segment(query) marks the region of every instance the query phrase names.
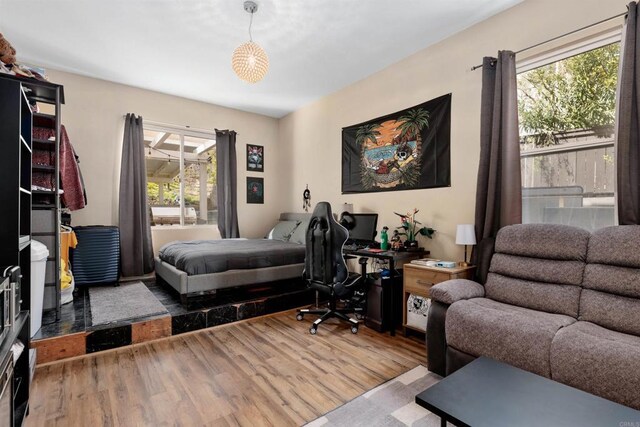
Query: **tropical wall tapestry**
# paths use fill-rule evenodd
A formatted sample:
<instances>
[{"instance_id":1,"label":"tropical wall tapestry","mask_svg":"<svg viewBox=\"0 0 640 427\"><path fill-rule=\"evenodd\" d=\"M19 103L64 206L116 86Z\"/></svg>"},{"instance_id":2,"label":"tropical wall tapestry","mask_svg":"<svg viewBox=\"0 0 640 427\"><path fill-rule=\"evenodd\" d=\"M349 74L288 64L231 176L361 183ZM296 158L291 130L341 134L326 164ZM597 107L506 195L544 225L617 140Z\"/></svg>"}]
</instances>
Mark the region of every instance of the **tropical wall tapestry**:
<instances>
[{"instance_id":1,"label":"tropical wall tapestry","mask_svg":"<svg viewBox=\"0 0 640 427\"><path fill-rule=\"evenodd\" d=\"M450 186L450 144L451 94L447 94L411 108L342 129L342 193L360 193L418 189Z\"/></svg>"}]
</instances>

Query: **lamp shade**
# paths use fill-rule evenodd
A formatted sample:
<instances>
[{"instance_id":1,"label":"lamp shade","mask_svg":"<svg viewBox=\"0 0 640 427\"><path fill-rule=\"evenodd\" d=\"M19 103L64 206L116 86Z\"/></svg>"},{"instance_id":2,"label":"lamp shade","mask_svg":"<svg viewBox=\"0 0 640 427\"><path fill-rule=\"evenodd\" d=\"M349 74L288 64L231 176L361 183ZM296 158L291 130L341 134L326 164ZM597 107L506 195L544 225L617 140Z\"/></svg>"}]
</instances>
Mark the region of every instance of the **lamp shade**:
<instances>
[{"instance_id":1,"label":"lamp shade","mask_svg":"<svg viewBox=\"0 0 640 427\"><path fill-rule=\"evenodd\" d=\"M255 83L263 79L267 72L269 67L269 61L266 52L257 44L252 41L249 41L239 46L234 52L232 56L232 68L239 78L250 83Z\"/></svg>"},{"instance_id":2,"label":"lamp shade","mask_svg":"<svg viewBox=\"0 0 640 427\"><path fill-rule=\"evenodd\" d=\"M456 240L455 244L462 245L476 245L475 229L473 224L457 224Z\"/></svg>"}]
</instances>

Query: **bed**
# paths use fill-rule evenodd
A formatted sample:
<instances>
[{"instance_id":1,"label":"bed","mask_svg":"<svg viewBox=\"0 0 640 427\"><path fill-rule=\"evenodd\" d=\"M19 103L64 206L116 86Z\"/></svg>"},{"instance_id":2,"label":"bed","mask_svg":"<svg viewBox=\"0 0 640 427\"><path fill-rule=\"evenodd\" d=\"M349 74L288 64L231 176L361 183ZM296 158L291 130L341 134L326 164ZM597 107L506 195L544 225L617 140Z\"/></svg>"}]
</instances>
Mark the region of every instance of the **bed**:
<instances>
[{"instance_id":1,"label":"bed","mask_svg":"<svg viewBox=\"0 0 640 427\"><path fill-rule=\"evenodd\" d=\"M190 296L212 293L220 289L272 282L302 277L305 253L304 234L311 214L289 213L282 213L278 222L266 239L234 239L179 241L169 243L161 248L155 260L156 275L178 292L184 301Z\"/></svg>"}]
</instances>

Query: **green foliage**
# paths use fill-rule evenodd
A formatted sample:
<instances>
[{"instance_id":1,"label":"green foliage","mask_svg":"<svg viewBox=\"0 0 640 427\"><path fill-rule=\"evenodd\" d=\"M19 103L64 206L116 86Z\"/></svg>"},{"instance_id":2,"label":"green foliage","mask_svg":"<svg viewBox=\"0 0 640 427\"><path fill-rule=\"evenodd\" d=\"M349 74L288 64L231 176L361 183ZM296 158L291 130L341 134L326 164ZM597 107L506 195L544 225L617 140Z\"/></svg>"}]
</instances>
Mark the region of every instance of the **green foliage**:
<instances>
[{"instance_id":1,"label":"green foliage","mask_svg":"<svg viewBox=\"0 0 640 427\"><path fill-rule=\"evenodd\" d=\"M518 107L521 132L526 143L532 143L538 147L556 144L553 132L608 127L614 124L617 77L620 45L616 43L562 60L518 75Z\"/></svg>"},{"instance_id":2,"label":"green foliage","mask_svg":"<svg viewBox=\"0 0 640 427\"><path fill-rule=\"evenodd\" d=\"M368 190L374 187L375 183L375 172L363 166L362 165L361 174L361 183L364 189Z\"/></svg>"},{"instance_id":3,"label":"green foliage","mask_svg":"<svg viewBox=\"0 0 640 427\"><path fill-rule=\"evenodd\" d=\"M400 136L404 138L411 138L419 136L420 132L424 127L428 127L430 115L428 111L422 108L407 110L403 115L396 119L396 122L399 123L398 128L400 131Z\"/></svg>"},{"instance_id":4,"label":"green foliage","mask_svg":"<svg viewBox=\"0 0 640 427\"><path fill-rule=\"evenodd\" d=\"M357 129L356 134L356 144L361 146L362 151L364 151L367 141L374 143L378 142L376 136L380 136L379 127L380 129L380 124L374 123L361 126Z\"/></svg>"},{"instance_id":5,"label":"green foliage","mask_svg":"<svg viewBox=\"0 0 640 427\"><path fill-rule=\"evenodd\" d=\"M207 198L211 199L212 192L216 185L216 159L214 155L207 163L196 163L187 164L184 170L185 191L184 193L186 207L193 206L199 208L200 192L200 168L206 167L207 173ZM147 195L149 206L180 206L179 198L180 192L180 184L179 175L176 175L170 182L161 184L147 181ZM160 201L159 194L160 185L163 185L163 202ZM208 205L213 203L209 200Z\"/></svg>"},{"instance_id":6,"label":"green foliage","mask_svg":"<svg viewBox=\"0 0 640 427\"><path fill-rule=\"evenodd\" d=\"M420 178L420 166L418 162L414 160L410 163L403 169L397 169L401 171L401 182L410 187L411 187L417 184Z\"/></svg>"},{"instance_id":7,"label":"green foliage","mask_svg":"<svg viewBox=\"0 0 640 427\"><path fill-rule=\"evenodd\" d=\"M401 220L401 225L395 229L398 230L404 230L398 233L399 234L407 237L407 241L415 241L418 235L426 236L431 239L433 236L436 230L432 228L424 226L420 227L421 223L414 218L419 211L418 209L414 209L413 211L406 214L402 214L394 212L395 215L399 216Z\"/></svg>"}]
</instances>

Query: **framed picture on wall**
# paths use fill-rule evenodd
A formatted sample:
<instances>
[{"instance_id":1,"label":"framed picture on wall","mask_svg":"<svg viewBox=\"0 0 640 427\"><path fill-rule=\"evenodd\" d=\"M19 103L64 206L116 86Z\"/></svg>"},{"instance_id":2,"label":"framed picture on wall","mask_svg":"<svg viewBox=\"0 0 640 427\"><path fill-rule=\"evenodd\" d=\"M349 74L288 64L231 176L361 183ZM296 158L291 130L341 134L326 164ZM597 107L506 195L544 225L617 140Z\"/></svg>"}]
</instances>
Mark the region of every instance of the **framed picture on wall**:
<instances>
[{"instance_id":1,"label":"framed picture on wall","mask_svg":"<svg viewBox=\"0 0 640 427\"><path fill-rule=\"evenodd\" d=\"M246 170L252 172L264 172L264 147L259 145L247 144L247 157Z\"/></svg>"},{"instance_id":2,"label":"framed picture on wall","mask_svg":"<svg viewBox=\"0 0 640 427\"><path fill-rule=\"evenodd\" d=\"M362 123L343 128L342 133L342 194L424 189L451 186L450 146L451 94L447 94L415 106Z\"/></svg>"},{"instance_id":3,"label":"framed picture on wall","mask_svg":"<svg viewBox=\"0 0 640 427\"><path fill-rule=\"evenodd\" d=\"M264 179L257 177L246 177L247 203L249 204L264 204Z\"/></svg>"}]
</instances>

